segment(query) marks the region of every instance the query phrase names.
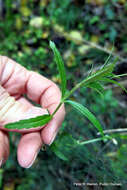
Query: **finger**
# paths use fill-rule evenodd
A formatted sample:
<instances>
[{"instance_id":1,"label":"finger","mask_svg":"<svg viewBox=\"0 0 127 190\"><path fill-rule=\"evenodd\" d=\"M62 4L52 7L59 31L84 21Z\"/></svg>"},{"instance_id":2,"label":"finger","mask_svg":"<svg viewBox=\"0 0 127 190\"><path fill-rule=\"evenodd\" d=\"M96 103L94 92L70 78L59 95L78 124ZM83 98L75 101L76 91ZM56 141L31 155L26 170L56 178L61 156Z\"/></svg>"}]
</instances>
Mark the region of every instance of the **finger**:
<instances>
[{"instance_id":1,"label":"finger","mask_svg":"<svg viewBox=\"0 0 127 190\"><path fill-rule=\"evenodd\" d=\"M42 129L41 133L42 141L46 144L51 145L53 142L58 132L60 125L61 127L62 122L64 119L65 113L64 106L62 106L55 115L53 119Z\"/></svg>"},{"instance_id":2,"label":"finger","mask_svg":"<svg viewBox=\"0 0 127 190\"><path fill-rule=\"evenodd\" d=\"M39 103L40 97L53 83L54 82L52 82L46 78L34 72L29 71L25 68L11 59L5 56L0 56L0 78L1 84L9 93L9 94L19 98L18 96L19 94L21 95L25 93L27 93L28 97L34 101L38 103Z\"/></svg>"},{"instance_id":3,"label":"finger","mask_svg":"<svg viewBox=\"0 0 127 190\"><path fill-rule=\"evenodd\" d=\"M15 95L16 98L20 92L20 96L21 95L26 93L28 97L29 98L37 103L42 105L44 108L48 108L51 113L53 112L53 111L59 103L61 98L61 94L59 88L51 81L35 72L29 71L22 66L18 64L14 61L4 56L0 56L0 60L1 64L0 69L0 77L1 85L8 91L10 95Z\"/></svg>"},{"instance_id":4,"label":"finger","mask_svg":"<svg viewBox=\"0 0 127 190\"><path fill-rule=\"evenodd\" d=\"M23 167L26 168L27 168L31 167L35 160L40 149L42 145L42 142L41 137L39 132L34 132L32 133L26 134L22 136L20 141L18 147L17 155L19 164Z\"/></svg>"},{"instance_id":5,"label":"finger","mask_svg":"<svg viewBox=\"0 0 127 190\"><path fill-rule=\"evenodd\" d=\"M1 131L0 132L0 168L2 164L5 163L9 155L9 142L8 135L5 133Z\"/></svg>"},{"instance_id":6,"label":"finger","mask_svg":"<svg viewBox=\"0 0 127 190\"><path fill-rule=\"evenodd\" d=\"M61 96L61 94L59 88L52 82L47 79L36 73L32 72L31 75L31 77L29 77L29 81L27 83L27 93L28 97L35 101L40 103L42 107L48 109L51 115L52 114L60 102ZM45 127L41 132L42 140L45 144L51 144L53 141L63 120L65 115L65 111L64 106L63 104L61 107L55 115L52 121L47 125ZM36 84L33 89L33 84L36 79L37 82Z\"/></svg>"}]
</instances>

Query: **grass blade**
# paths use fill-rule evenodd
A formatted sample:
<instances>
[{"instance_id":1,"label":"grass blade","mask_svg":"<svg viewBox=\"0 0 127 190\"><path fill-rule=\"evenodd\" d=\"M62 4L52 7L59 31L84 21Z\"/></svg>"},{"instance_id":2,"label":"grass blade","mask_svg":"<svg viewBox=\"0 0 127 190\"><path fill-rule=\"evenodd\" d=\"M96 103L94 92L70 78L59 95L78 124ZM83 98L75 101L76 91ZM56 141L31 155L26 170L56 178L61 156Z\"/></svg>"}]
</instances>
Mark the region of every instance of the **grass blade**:
<instances>
[{"instance_id":1,"label":"grass blade","mask_svg":"<svg viewBox=\"0 0 127 190\"><path fill-rule=\"evenodd\" d=\"M28 119L22 120L12 123L6 124L4 127L8 129L26 129L33 128L45 125L46 124L52 119L52 116L47 114L46 115L38 116L35 118Z\"/></svg>"},{"instance_id":2,"label":"grass blade","mask_svg":"<svg viewBox=\"0 0 127 190\"><path fill-rule=\"evenodd\" d=\"M87 117L88 121L89 119L93 125L98 129L102 136L103 136L103 129L100 123L96 118L87 108L80 104L76 102L69 100L65 101L65 103L67 103L71 105L83 115L86 117Z\"/></svg>"},{"instance_id":3,"label":"grass blade","mask_svg":"<svg viewBox=\"0 0 127 190\"><path fill-rule=\"evenodd\" d=\"M66 82L67 84L66 80L66 76L64 64L61 56L57 48L56 47L54 42L50 41L50 46L53 51L55 58L56 63L58 68L61 80L61 85L62 97L64 97L66 90Z\"/></svg>"}]
</instances>

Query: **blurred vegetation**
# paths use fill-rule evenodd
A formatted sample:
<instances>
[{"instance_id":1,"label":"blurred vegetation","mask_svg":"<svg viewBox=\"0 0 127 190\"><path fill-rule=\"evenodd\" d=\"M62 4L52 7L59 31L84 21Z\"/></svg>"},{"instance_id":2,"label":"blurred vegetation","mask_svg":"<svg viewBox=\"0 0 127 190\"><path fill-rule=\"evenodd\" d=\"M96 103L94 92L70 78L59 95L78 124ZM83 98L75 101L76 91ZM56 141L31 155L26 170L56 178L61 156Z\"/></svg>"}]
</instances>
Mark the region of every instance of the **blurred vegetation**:
<instances>
[{"instance_id":1,"label":"blurred vegetation","mask_svg":"<svg viewBox=\"0 0 127 190\"><path fill-rule=\"evenodd\" d=\"M0 0L0 54L5 55L15 60L28 69L33 70L51 79L59 85L60 81L53 58L53 55L49 47L49 40L54 41L63 56L67 72L68 82L68 88L72 87L86 75L88 70L93 66L98 67L102 65L109 55L114 44L113 54L119 56L119 62L115 72L118 74L127 73L126 55L127 53L127 4L126 0L63 0L4 0ZM97 137L97 131L93 126L79 115L70 107L66 107L67 111L66 119L63 123L58 136L53 146L58 146L60 157L64 159L59 158L47 147L46 151L41 151L33 167L29 169L24 169L19 166L16 159L16 149L19 139L19 135L10 134L11 143L10 147L11 153L7 162L0 170L0 188L4 190L35 190L42 190L93 189L97 189L102 187L92 186L76 186L73 184L77 182L84 183L110 183L123 184L120 186L103 186L102 189L126 189L127 185L127 133L114 134L115 141L102 142L76 147L75 148L73 138L83 141ZM96 115L103 125L105 130L110 129L126 128L127 122L126 114L127 112L126 94L114 86L110 85L105 87L107 88L103 99L99 94L83 88L74 94L72 99L79 101L85 105ZM127 82L125 76L121 82L126 86Z\"/></svg>"}]
</instances>

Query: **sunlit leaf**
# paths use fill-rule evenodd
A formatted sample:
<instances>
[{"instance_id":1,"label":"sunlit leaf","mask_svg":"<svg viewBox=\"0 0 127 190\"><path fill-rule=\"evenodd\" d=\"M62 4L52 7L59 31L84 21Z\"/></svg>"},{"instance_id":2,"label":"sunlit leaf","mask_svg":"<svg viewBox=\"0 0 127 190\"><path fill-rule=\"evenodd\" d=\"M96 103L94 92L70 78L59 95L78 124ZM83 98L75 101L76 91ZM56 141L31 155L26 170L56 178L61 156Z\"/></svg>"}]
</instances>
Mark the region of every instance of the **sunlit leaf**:
<instances>
[{"instance_id":1,"label":"sunlit leaf","mask_svg":"<svg viewBox=\"0 0 127 190\"><path fill-rule=\"evenodd\" d=\"M12 123L6 124L4 127L8 129L26 129L33 128L45 125L46 124L52 119L52 116L47 114L46 115L38 116L35 118L28 119L22 120Z\"/></svg>"},{"instance_id":2,"label":"sunlit leaf","mask_svg":"<svg viewBox=\"0 0 127 190\"><path fill-rule=\"evenodd\" d=\"M62 98L65 94L66 90L66 75L63 61L61 56L54 43L55 42L50 41L50 46L54 53L55 58L55 62L56 61L60 76L61 80L61 86L62 94Z\"/></svg>"},{"instance_id":3,"label":"sunlit leaf","mask_svg":"<svg viewBox=\"0 0 127 190\"><path fill-rule=\"evenodd\" d=\"M102 135L103 137L103 129L100 123L96 118L87 108L80 104L76 102L69 100L65 101L65 103L67 103L71 105L77 110L78 110L78 112L85 116L86 118L87 116L87 119L91 121L91 122L99 131Z\"/></svg>"}]
</instances>

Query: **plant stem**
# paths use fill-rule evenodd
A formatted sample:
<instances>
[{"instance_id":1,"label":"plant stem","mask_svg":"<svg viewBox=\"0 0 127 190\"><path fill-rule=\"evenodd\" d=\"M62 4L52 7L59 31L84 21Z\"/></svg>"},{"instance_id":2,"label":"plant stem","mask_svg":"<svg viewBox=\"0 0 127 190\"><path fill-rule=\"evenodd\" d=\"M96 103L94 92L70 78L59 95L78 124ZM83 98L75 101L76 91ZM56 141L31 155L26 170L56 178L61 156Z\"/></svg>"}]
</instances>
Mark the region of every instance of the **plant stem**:
<instances>
[{"instance_id":1,"label":"plant stem","mask_svg":"<svg viewBox=\"0 0 127 190\"><path fill-rule=\"evenodd\" d=\"M63 96L63 101L64 103L66 99L70 97L70 95L74 93L77 89L81 87L82 83L82 81L79 83L74 87L69 91L71 92L68 92L65 96L64 98Z\"/></svg>"},{"instance_id":2,"label":"plant stem","mask_svg":"<svg viewBox=\"0 0 127 190\"><path fill-rule=\"evenodd\" d=\"M127 76L127 73L119 75L112 76L114 77L111 78L118 78L123 76Z\"/></svg>"},{"instance_id":3,"label":"plant stem","mask_svg":"<svg viewBox=\"0 0 127 190\"><path fill-rule=\"evenodd\" d=\"M122 128L124 129L120 128L118 129L114 129L104 130L103 132L104 134L111 133L122 133L127 132L127 128ZM97 135L100 135L100 132L98 132Z\"/></svg>"},{"instance_id":4,"label":"plant stem","mask_svg":"<svg viewBox=\"0 0 127 190\"><path fill-rule=\"evenodd\" d=\"M96 73L85 79L80 82L67 93L65 95L61 100L59 104L53 113L52 116L56 115L55 114L61 106L65 101L65 100L71 96L71 94L73 94L76 90L82 86L84 86L91 82L92 82L96 79L106 73L104 72L106 71L101 71L98 73Z\"/></svg>"},{"instance_id":5,"label":"plant stem","mask_svg":"<svg viewBox=\"0 0 127 190\"><path fill-rule=\"evenodd\" d=\"M71 94L75 91L81 86L82 82L81 82L79 83L78 83L75 87L71 89L71 91L64 96L63 99L61 99L60 103L58 105L55 110L52 114L53 117L58 110L68 97L70 97Z\"/></svg>"},{"instance_id":6,"label":"plant stem","mask_svg":"<svg viewBox=\"0 0 127 190\"><path fill-rule=\"evenodd\" d=\"M71 94L79 88L83 86L87 86L88 84L93 82L96 81L102 77L106 77L104 76L109 72L111 72L109 71L113 68L108 67L106 68L101 70L94 74L93 74L85 79L83 80L79 83L73 88L72 88L70 92L66 94L63 98L63 102L64 101L69 97L70 97Z\"/></svg>"},{"instance_id":7,"label":"plant stem","mask_svg":"<svg viewBox=\"0 0 127 190\"><path fill-rule=\"evenodd\" d=\"M105 136L103 137L102 137L94 139L81 142L77 141L78 146L79 145L83 145L96 142L108 139L110 138Z\"/></svg>"},{"instance_id":8,"label":"plant stem","mask_svg":"<svg viewBox=\"0 0 127 190\"><path fill-rule=\"evenodd\" d=\"M63 104L62 100L58 105L55 110L52 114L52 118L61 106Z\"/></svg>"}]
</instances>

